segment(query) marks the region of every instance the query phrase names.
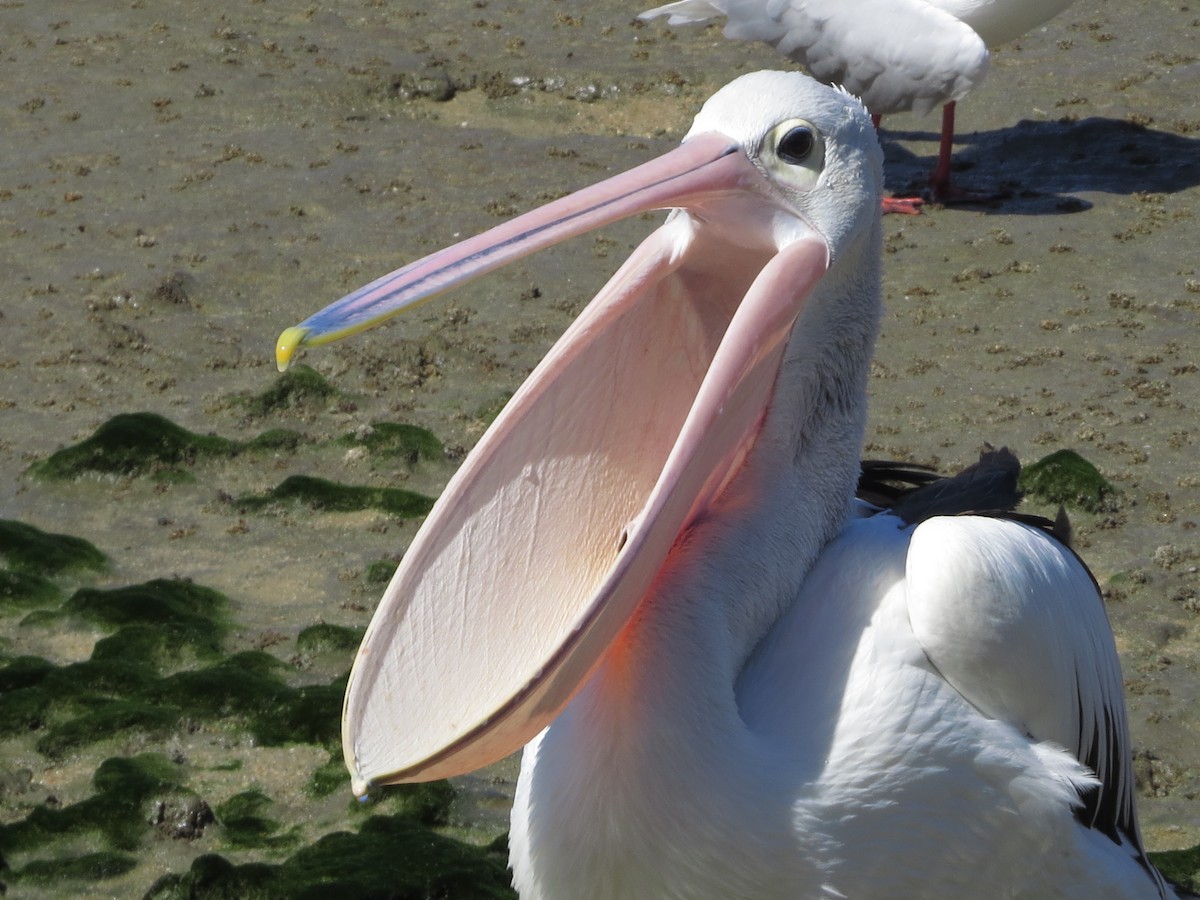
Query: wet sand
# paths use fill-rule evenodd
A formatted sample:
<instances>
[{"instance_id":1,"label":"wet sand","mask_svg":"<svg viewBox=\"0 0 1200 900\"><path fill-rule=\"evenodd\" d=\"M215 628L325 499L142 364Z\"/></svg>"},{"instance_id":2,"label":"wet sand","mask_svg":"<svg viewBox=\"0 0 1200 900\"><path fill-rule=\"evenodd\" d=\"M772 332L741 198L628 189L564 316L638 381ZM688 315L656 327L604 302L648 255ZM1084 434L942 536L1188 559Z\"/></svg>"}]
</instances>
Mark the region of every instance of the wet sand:
<instances>
[{"instance_id":1,"label":"wet sand","mask_svg":"<svg viewBox=\"0 0 1200 900\"><path fill-rule=\"evenodd\" d=\"M657 218L627 222L512 266L388 326L303 357L339 389L337 398L255 418L239 400L271 385L276 334L334 298L410 259L654 155L677 142L704 97L740 72L786 65L766 48L725 42L718 30L636 23L637 4L479 1L467 4L242 2L222 11L170 0L88 5L0 2L0 271L0 516L89 539L113 560L102 587L177 575L224 591L234 603L234 647L260 647L294 662L296 634L316 621L363 627L380 591L363 576L370 562L401 554L416 526L377 512L244 515L222 498L266 489L291 473L436 493L492 414ZM1073 511L1078 546L1105 588L1126 676L1144 827L1154 850L1200 843L1200 671L1200 465L1196 464L1200 407L1200 60L1200 11L1175 2L1080 2L1052 22L995 55L990 78L959 107L958 180L1007 195L997 203L887 219L886 315L872 381L872 415L865 454L957 467L972 461L983 441L1011 446L1026 462L1067 446L1093 461L1122 491L1118 510L1097 515ZM297 429L314 441L295 453L196 464L191 483L120 477L48 484L27 475L28 464L83 438L117 412L155 411L194 431L245 440L272 426ZM0 806L8 822L52 791L63 801L86 796L98 760L147 746L125 737L65 763L45 760L25 737L0 741L0 767L29 769L36 789ZM316 749L238 747L247 767L210 787L213 799L261 783L285 819L301 783L328 755ZM446 462L414 466L315 442L378 420L426 426L451 448ZM936 116L884 121L889 185L899 192L919 186L936 153ZM38 654L59 664L87 658L98 632L32 633L0 617L0 655ZM94 895L141 895L157 875L223 846L214 832L193 842L147 849L147 863ZM503 830L503 801L484 800L484 838ZM219 748L185 746L191 758L217 758ZM296 680L317 677L294 664Z\"/></svg>"}]
</instances>

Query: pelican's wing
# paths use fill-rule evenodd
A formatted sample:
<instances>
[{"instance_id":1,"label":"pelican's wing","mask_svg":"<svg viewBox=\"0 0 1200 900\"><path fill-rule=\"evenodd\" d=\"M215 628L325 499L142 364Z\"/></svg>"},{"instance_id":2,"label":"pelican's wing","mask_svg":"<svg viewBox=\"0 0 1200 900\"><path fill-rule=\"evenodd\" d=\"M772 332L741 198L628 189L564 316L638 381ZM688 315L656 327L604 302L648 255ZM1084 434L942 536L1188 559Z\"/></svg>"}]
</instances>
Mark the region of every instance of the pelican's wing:
<instances>
[{"instance_id":1,"label":"pelican's wing","mask_svg":"<svg viewBox=\"0 0 1200 900\"><path fill-rule=\"evenodd\" d=\"M1126 839L1142 850L1135 812L1131 749L1120 666L1103 603L1093 578L1074 553L1037 528L1010 520L980 516L944 516L928 519L914 530L906 563L908 606L913 631L933 665L958 692L984 714L1009 723L1037 741L1052 741L1064 747L1095 773L1100 785L1080 798L1079 820L1122 844Z\"/></svg>"},{"instance_id":2,"label":"pelican's wing","mask_svg":"<svg viewBox=\"0 0 1200 900\"><path fill-rule=\"evenodd\" d=\"M861 98L872 113L883 115L911 109L921 115L945 102L962 98L986 74L989 53L982 39L969 26L924 0L696 0L681 0L642 13L644 19L668 14L671 25L703 21L720 16L728 17L724 35L732 39L762 41L807 68L816 79L840 86Z\"/></svg>"}]
</instances>

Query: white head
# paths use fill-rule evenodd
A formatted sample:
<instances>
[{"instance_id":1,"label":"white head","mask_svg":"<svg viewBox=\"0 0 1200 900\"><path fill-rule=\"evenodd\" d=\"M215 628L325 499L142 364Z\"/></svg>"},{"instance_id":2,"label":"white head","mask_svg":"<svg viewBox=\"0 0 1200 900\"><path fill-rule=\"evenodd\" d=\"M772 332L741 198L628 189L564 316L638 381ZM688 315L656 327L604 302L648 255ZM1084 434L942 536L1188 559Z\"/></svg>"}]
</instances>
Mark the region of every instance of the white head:
<instances>
[{"instance_id":1,"label":"white head","mask_svg":"<svg viewBox=\"0 0 1200 900\"><path fill-rule=\"evenodd\" d=\"M769 221L775 247L782 249L797 231L787 212L797 215L826 239L833 259L841 258L848 242L867 232L877 217L883 187L882 154L869 113L858 99L839 89L830 88L796 72L762 71L739 77L712 96L701 108L683 142L710 131L734 138L786 205L787 213L780 209Z\"/></svg>"}]
</instances>

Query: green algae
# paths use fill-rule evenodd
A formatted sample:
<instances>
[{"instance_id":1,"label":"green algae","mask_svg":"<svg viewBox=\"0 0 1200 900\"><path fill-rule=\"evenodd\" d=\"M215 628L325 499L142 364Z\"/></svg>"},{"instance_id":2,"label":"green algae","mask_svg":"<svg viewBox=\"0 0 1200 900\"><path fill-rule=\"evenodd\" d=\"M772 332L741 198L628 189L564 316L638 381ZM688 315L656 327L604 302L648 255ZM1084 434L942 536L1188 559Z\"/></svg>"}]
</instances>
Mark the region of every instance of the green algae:
<instances>
[{"instance_id":1,"label":"green algae","mask_svg":"<svg viewBox=\"0 0 1200 900\"><path fill-rule=\"evenodd\" d=\"M385 584L389 582L393 576L398 565L396 561L388 559L384 559L373 562L369 565L366 571L366 579L369 584Z\"/></svg>"},{"instance_id":2,"label":"green algae","mask_svg":"<svg viewBox=\"0 0 1200 900\"><path fill-rule=\"evenodd\" d=\"M304 788L305 794L313 799L321 799L341 790L350 791L350 777L341 751L335 751L330 756L329 760L314 770ZM362 806L356 802L354 806Z\"/></svg>"},{"instance_id":3,"label":"green algae","mask_svg":"<svg viewBox=\"0 0 1200 900\"><path fill-rule=\"evenodd\" d=\"M57 451L46 459L33 464L29 470L33 476L50 480L72 480L88 474L126 476L152 476L165 480L191 480L189 469L202 459L228 459L244 452L294 452L308 439L300 432L282 428L270 429L247 441L237 441L216 435L204 435L193 432L158 414L141 412L119 414L106 421L89 437L80 442ZM4 538L0 534L0 548Z\"/></svg>"},{"instance_id":4,"label":"green algae","mask_svg":"<svg viewBox=\"0 0 1200 900\"><path fill-rule=\"evenodd\" d=\"M293 452L308 439L302 433L289 429L277 428L265 431L250 440L243 445L245 450L262 452L273 451L280 451Z\"/></svg>"},{"instance_id":5,"label":"green algae","mask_svg":"<svg viewBox=\"0 0 1200 900\"><path fill-rule=\"evenodd\" d=\"M234 722L252 733L263 743L274 745L286 743L293 737L288 725L295 724L295 707L298 690L287 685L282 677L284 663L262 651L243 651L209 667L176 673L158 683L154 690L160 701L201 720ZM298 738L303 741L318 732L323 738L330 733L328 723L322 720L322 725ZM273 716L285 716L288 723L270 721Z\"/></svg>"},{"instance_id":6,"label":"green algae","mask_svg":"<svg viewBox=\"0 0 1200 900\"><path fill-rule=\"evenodd\" d=\"M175 731L181 718L181 711L149 702L134 700L97 699L90 710L65 722L51 726L35 745L38 752L52 759L62 759L75 750L115 735L137 732L150 737L162 738Z\"/></svg>"},{"instance_id":7,"label":"green algae","mask_svg":"<svg viewBox=\"0 0 1200 900\"><path fill-rule=\"evenodd\" d=\"M0 570L0 615L16 611L25 611L31 608L54 605L61 601L61 592L57 586L48 579L38 574Z\"/></svg>"},{"instance_id":8,"label":"green algae","mask_svg":"<svg viewBox=\"0 0 1200 900\"><path fill-rule=\"evenodd\" d=\"M89 473L126 476L151 474L169 478L186 477L185 469L204 457L229 457L238 451L236 442L214 435L202 435L192 432L156 413L141 412L119 414L106 421L89 437L79 443L62 449L32 466L30 471L34 476L54 480L70 480Z\"/></svg>"},{"instance_id":9,"label":"green algae","mask_svg":"<svg viewBox=\"0 0 1200 900\"><path fill-rule=\"evenodd\" d=\"M506 406L513 395L513 391L504 391L497 397L488 401L476 409L474 416L485 424L489 425L496 419Z\"/></svg>"},{"instance_id":10,"label":"green algae","mask_svg":"<svg viewBox=\"0 0 1200 900\"><path fill-rule=\"evenodd\" d=\"M249 728L261 743L267 745L278 745L300 742L335 747L341 739L341 713L349 672L327 684L306 685L299 688L284 688L266 708L251 721Z\"/></svg>"},{"instance_id":11,"label":"green algae","mask_svg":"<svg viewBox=\"0 0 1200 900\"><path fill-rule=\"evenodd\" d=\"M152 624L135 622L122 627L117 631L100 639L94 644L91 659L93 663L109 662L128 664L132 661L137 665L147 667L154 671L178 662L178 650L185 642L186 635L178 635L175 629ZM200 646L206 650L211 644L206 639Z\"/></svg>"},{"instance_id":12,"label":"green algae","mask_svg":"<svg viewBox=\"0 0 1200 900\"><path fill-rule=\"evenodd\" d=\"M362 639L364 630L360 628L351 628L325 623L318 623L302 630L297 637L297 649L304 653L315 654L326 652L348 652L356 650Z\"/></svg>"},{"instance_id":13,"label":"green algae","mask_svg":"<svg viewBox=\"0 0 1200 900\"><path fill-rule=\"evenodd\" d=\"M370 805L376 808L385 809L390 813L403 815L427 827L441 827L449 824L451 810L458 793L448 780L439 780L428 782L392 785L372 788ZM358 808L366 808L360 801Z\"/></svg>"},{"instance_id":14,"label":"green algae","mask_svg":"<svg viewBox=\"0 0 1200 900\"><path fill-rule=\"evenodd\" d=\"M382 812L405 816L428 827L442 827L450 824L451 811L458 792L448 780L439 781L372 787L369 799L352 801L352 812L375 814ZM350 779L341 750L331 753L329 760L314 771L305 787L305 793L316 800L343 789L349 797Z\"/></svg>"},{"instance_id":15,"label":"green algae","mask_svg":"<svg viewBox=\"0 0 1200 900\"><path fill-rule=\"evenodd\" d=\"M330 382L309 366L300 364L292 366L278 377L272 385L261 393L241 400L250 415L259 417L313 403L327 400L338 393Z\"/></svg>"},{"instance_id":16,"label":"green algae","mask_svg":"<svg viewBox=\"0 0 1200 900\"><path fill-rule=\"evenodd\" d=\"M422 461L436 461L444 458L444 448L440 440L428 430L409 424L382 422L376 422L355 432L339 438L338 444L364 447L376 455L400 458L412 464Z\"/></svg>"},{"instance_id":17,"label":"green algae","mask_svg":"<svg viewBox=\"0 0 1200 900\"><path fill-rule=\"evenodd\" d=\"M283 896L275 890L279 866L262 863L248 863L238 866L218 854L206 854L196 858L185 875L165 875L153 885L142 900L268 900Z\"/></svg>"},{"instance_id":18,"label":"green algae","mask_svg":"<svg viewBox=\"0 0 1200 900\"><path fill-rule=\"evenodd\" d=\"M45 804L35 807L22 821L0 826L0 851L7 856L14 852L30 852L45 848L49 843L86 834L99 834L114 851L135 851L151 828L149 810L153 800L187 791L182 782L183 770L160 753L145 753L134 757L117 757L105 759L93 775L94 794L80 802L59 808Z\"/></svg>"},{"instance_id":19,"label":"green algae","mask_svg":"<svg viewBox=\"0 0 1200 900\"><path fill-rule=\"evenodd\" d=\"M240 497L235 502L236 506L251 512L282 504L302 504L314 510L334 512L350 512L375 509L403 518L415 518L425 515L432 507L434 499L412 491L394 488L347 485L312 476L292 475L266 493Z\"/></svg>"},{"instance_id":20,"label":"green algae","mask_svg":"<svg viewBox=\"0 0 1200 900\"><path fill-rule=\"evenodd\" d=\"M153 726L149 730L157 731L169 724L151 716L154 712L125 699L146 692L154 682L155 674L134 660L118 660L111 663L88 661L58 666L37 657L23 657L10 661L0 672L0 684L5 700L0 706L0 735L11 735L29 731L43 731L38 743L38 751L54 757L81 742L81 736L94 732L98 738L113 733L115 729Z\"/></svg>"},{"instance_id":21,"label":"green algae","mask_svg":"<svg viewBox=\"0 0 1200 900\"><path fill-rule=\"evenodd\" d=\"M80 743L80 733L104 736L119 728L158 726L149 730L161 730L164 724L161 720L144 721L154 710L147 710L116 697L146 690L153 680L153 673L145 671L134 662L121 661L112 665L88 662L57 666L37 657L21 657L9 662L0 672L0 684L5 698L0 707L0 736L43 730L37 745L40 752L53 757Z\"/></svg>"},{"instance_id":22,"label":"green algae","mask_svg":"<svg viewBox=\"0 0 1200 900\"><path fill-rule=\"evenodd\" d=\"M15 691L35 685L42 681L46 676L56 668L53 664L40 657L32 656L21 656L9 660L4 667L0 669L0 695L4 695L6 699Z\"/></svg>"},{"instance_id":23,"label":"green algae","mask_svg":"<svg viewBox=\"0 0 1200 900\"><path fill-rule=\"evenodd\" d=\"M14 883L30 883L48 886L64 881L101 881L121 876L133 870L138 864L135 858L126 854L100 851L78 856L45 860L34 860L9 875Z\"/></svg>"},{"instance_id":24,"label":"green algae","mask_svg":"<svg viewBox=\"0 0 1200 900\"><path fill-rule=\"evenodd\" d=\"M38 727L49 702L39 685L55 667L41 657L23 656L8 661L0 670L0 697L4 698L0 705L0 736L14 734Z\"/></svg>"},{"instance_id":25,"label":"green algae","mask_svg":"<svg viewBox=\"0 0 1200 900\"><path fill-rule=\"evenodd\" d=\"M341 707L347 675L323 684L292 686L296 668L261 650L224 654L231 630L230 601L218 591L183 580L162 579L116 588L83 587L68 596L48 576L13 566L13 559L50 559L47 571L58 574L81 564L61 561L24 538L61 538L16 524L17 550L0 571L0 609L26 612L21 626L61 629L73 622L102 631L87 660L63 664L18 652L19 640L0 659L0 734L18 738L27 733L35 749L49 759L68 759L90 745L122 747L146 741L161 743L191 730L249 736L255 746L306 743L326 747L330 760L312 772L304 793L315 800L345 791L345 817L362 824L357 833L340 832L298 849L305 828L283 815L261 789L243 790L219 806L218 848L241 862L264 854L273 862L236 864L214 854L200 859L187 872L161 879L148 896L255 897L512 897L502 850L465 845L431 830L448 824L454 791L446 781L374 790L370 804L353 801L339 747ZM0 832L0 859L9 863L3 879L18 896L23 888L65 895L103 887L106 881L137 872L142 853L165 837L189 839L204 830L176 834L163 825L164 810L202 808L211 823L214 813L187 784L188 767L158 752L106 760L93 775L94 795L62 807L51 797L30 809L28 801L7 806ZM295 646L304 654L349 657L361 639L361 630L321 622L300 631ZM84 541L84 568L103 567L104 557ZM382 559L375 565L380 582L390 578L396 562Z\"/></svg>"},{"instance_id":26,"label":"green algae","mask_svg":"<svg viewBox=\"0 0 1200 900\"><path fill-rule=\"evenodd\" d=\"M262 815L273 801L259 789L252 789L235 795L217 806L215 811L217 820L222 826L225 840L231 847L242 849L278 849L294 846L298 841L299 827L295 826L280 834L282 823Z\"/></svg>"},{"instance_id":27,"label":"green algae","mask_svg":"<svg viewBox=\"0 0 1200 900\"><path fill-rule=\"evenodd\" d=\"M36 729L40 726L48 705L42 694L34 688L6 693L0 706L0 736L6 736Z\"/></svg>"},{"instance_id":28,"label":"green algae","mask_svg":"<svg viewBox=\"0 0 1200 900\"><path fill-rule=\"evenodd\" d=\"M233 654L208 667L177 672L161 680L155 688L158 697L165 701L188 709L207 718L247 715L268 707L279 694L280 688L285 686L280 676L286 665L275 657L261 650L250 650Z\"/></svg>"},{"instance_id":29,"label":"green algae","mask_svg":"<svg viewBox=\"0 0 1200 900\"><path fill-rule=\"evenodd\" d=\"M291 743L335 744L340 737L340 713L347 679L345 675L330 683L290 687L281 676L288 669L282 662L262 651L243 651L207 668L176 673L153 686L151 695L194 718L238 724L264 745L276 746Z\"/></svg>"},{"instance_id":30,"label":"green algae","mask_svg":"<svg viewBox=\"0 0 1200 900\"><path fill-rule=\"evenodd\" d=\"M60 613L56 610L44 609L35 609L23 618L19 623L22 628L54 628L60 623L61 617Z\"/></svg>"},{"instance_id":31,"label":"green algae","mask_svg":"<svg viewBox=\"0 0 1200 900\"><path fill-rule=\"evenodd\" d=\"M88 588L79 589L63 606L63 613L105 627L119 628L126 625L148 625L160 634L163 649L173 652L187 646L200 656L212 656L216 654L227 631L226 616L229 604L227 598L216 590L182 580L156 579L146 583L107 590ZM129 637L144 643L153 640L152 634L144 629Z\"/></svg>"},{"instance_id":32,"label":"green algae","mask_svg":"<svg viewBox=\"0 0 1200 900\"><path fill-rule=\"evenodd\" d=\"M1064 449L1055 452L1032 464L1022 468L1018 484L1020 491L1049 503L1069 505L1094 513L1114 510L1117 506L1117 490L1091 463L1072 450Z\"/></svg>"},{"instance_id":33,"label":"green algae","mask_svg":"<svg viewBox=\"0 0 1200 900\"><path fill-rule=\"evenodd\" d=\"M78 570L102 571L107 568L107 559L103 553L88 541L75 536L45 532L31 525L14 520L0 519L0 556L11 571L47 577Z\"/></svg>"},{"instance_id":34,"label":"green algae","mask_svg":"<svg viewBox=\"0 0 1200 900\"><path fill-rule=\"evenodd\" d=\"M1200 889L1200 844L1187 849L1171 851L1153 852L1147 854L1150 860L1159 870L1162 875L1177 885L1194 892Z\"/></svg>"},{"instance_id":35,"label":"green algae","mask_svg":"<svg viewBox=\"0 0 1200 900\"><path fill-rule=\"evenodd\" d=\"M0 669L0 686L7 688L0 709L0 734L42 731L34 747L45 756L58 759L77 749L115 736L135 732L161 738L176 732L183 723L201 721L250 734L262 745L276 746L291 743L336 744L340 733L340 710L346 682L345 675L331 683L292 687L280 676L287 666L262 651L245 651L208 667L178 672L161 679L152 665L131 661L88 661L60 667L32 657L17 658Z\"/></svg>"},{"instance_id":36,"label":"green algae","mask_svg":"<svg viewBox=\"0 0 1200 900\"><path fill-rule=\"evenodd\" d=\"M295 742L330 744L337 742L345 675L329 683L292 687L285 681L290 668L272 655L256 649L221 658L228 600L217 591L185 581L159 580L111 590L80 589L56 611L43 611L53 620L75 617L116 631L96 641L90 659L59 666L35 656L18 656L0 665L0 736L39 731L34 747L45 756L59 759L75 749L118 735L134 732L160 738L176 732L184 722L204 721L252 734L261 744L276 745ZM343 647L358 633L319 625L313 636ZM208 665L174 671L187 660L217 660Z\"/></svg>"},{"instance_id":37,"label":"green algae","mask_svg":"<svg viewBox=\"0 0 1200 900\"><path fill-rule=\"evenodd\" d=\"M442 836L403 815L388 816L376 815L366 820L358 832L334 832L295 852L279 865L260 864L236 865L220 856L208 855L197 858L188 873L162 877L146 895L147 900L209 900L213 898L247 898L289 897L297 900L340 899L349 896L366 900L422 900L433 896L449 900L515 900L504 855Z\"/></svg>"}]
</instances>

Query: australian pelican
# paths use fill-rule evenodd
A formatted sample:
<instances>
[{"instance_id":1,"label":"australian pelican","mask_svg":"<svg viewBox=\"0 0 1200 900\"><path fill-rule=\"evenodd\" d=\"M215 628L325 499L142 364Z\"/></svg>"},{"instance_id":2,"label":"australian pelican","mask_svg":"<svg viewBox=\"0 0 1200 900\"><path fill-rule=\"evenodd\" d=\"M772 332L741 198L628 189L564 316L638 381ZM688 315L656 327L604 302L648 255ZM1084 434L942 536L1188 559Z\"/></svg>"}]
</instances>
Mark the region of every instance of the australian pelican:
<instances>
[{"instance_id":1,"label":"australian pelican","mask_svg":"<svg viewBox=\"0 0 1200 900\"><path fill-rule=\"evenodd\" d=\"M524 898L1159 898L1173 895L1146 858L1138 829L1120 666L1097 586L1076 555L1037 526L992 515L964 515L952 480L904 511L855 498L867 405L866 379L881 308L881 155L868 110L855 98L796 73L760 72L739 78L708 100L679 149L386 275L283 333L276 350L282 367L299 347L341 337L513 259L625 216L670 207L666 221L641 244L542 361L457 472L407 552L366 633L350 679L344 710L344 748L355 788L463 774L525 747L509 839L515 884Z\"/></svg>"}]
</instances>

